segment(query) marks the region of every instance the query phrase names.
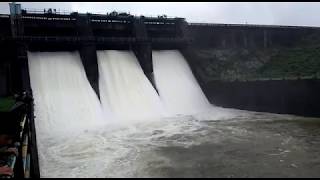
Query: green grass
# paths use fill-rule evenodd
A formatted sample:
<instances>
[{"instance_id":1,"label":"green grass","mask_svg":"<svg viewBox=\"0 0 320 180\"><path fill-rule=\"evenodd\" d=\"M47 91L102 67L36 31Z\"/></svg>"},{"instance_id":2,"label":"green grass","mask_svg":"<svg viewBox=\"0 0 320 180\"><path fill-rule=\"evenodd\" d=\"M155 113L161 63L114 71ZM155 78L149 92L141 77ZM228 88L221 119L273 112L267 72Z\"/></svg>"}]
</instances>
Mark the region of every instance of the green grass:
<instances>
[{"instance_id":1,"label":"green grass","mask_svg":"<svg viewBox=\"0 0 320 180\"><path fill-rule=\"evenodd\" d=\"M0 97L0 111L3 112L9 111L13 105L14 105L15 101L13 97Z\"/></svg>"}]
</instances>

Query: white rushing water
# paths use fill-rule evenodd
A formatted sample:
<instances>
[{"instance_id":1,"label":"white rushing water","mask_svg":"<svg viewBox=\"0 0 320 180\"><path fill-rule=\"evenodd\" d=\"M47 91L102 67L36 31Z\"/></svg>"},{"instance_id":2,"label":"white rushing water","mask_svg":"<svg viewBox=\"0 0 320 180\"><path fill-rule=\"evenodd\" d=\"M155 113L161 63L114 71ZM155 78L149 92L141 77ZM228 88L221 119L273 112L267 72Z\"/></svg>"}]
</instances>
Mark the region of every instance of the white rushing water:
<instances>
[{"instance_id":1,"label":"white rushing water","mask_svg":"<svg viewBox=\"0 0 320 180\"><path fill-rule=\"evenodd\" d=\"M154 73L156 85L160 95L161 99L165 106L171 113L175 114L179 114L188 115L198 113L206 110L212 107L208 101L196 80L188 64L180 52L176 50L165 50L161 51L152 51Z\"/></svg>"},{"instance_id":2,"label":"white rushing water","mask_svg":"<svg viewBox=\"0 0 320 180\"><path fill-rule=\"evenodd\" d=\"M97 96L91 87L89 81L88 81L78 52L28 52L30 78L31 80L31 85L35 102L35 106L36 126L39 136L44 135L63 136L67 136L71 134L76 134L91 127L98 126L105 123L105 120L102 115L102 109Z\"/></svg>"},{"instance_id":3,"label":"white rushing water","mask_svg":"<svg viewBox=\"0 0 320 180\"><path fill-rule=\"evenodd\" d=\"M97 96L91 87L88 81L78 53L74 52L28 52L30 80L34 98L35 108L35 123L37 135L37 141L39 156L40 173L44 177L48 176L55 177L52 173L54 168L61 168L56 166L56 162L48 160L49 154L55 152L48 152L53 145L51 141L61 144L65 141L75 140L78 135L84 135L88 130L92 130L105 124L105 120L102 114L102 109ZM70 143L68 149L76 144Z\"/></svg>"},{"instance_id":4,"label":"white rushing water","mask_svg":"<svg viewBox=\"0 0 320 180\"><path fill-rule=\"evenodd\" d=\"M145 75L137 59L132 51L105 50L105 51L97 51L100 80L99 79L100 95L102 104L104 108L110 108L119 120L138 120L163 117L164 113L159 97L152 85Z\"/></svg>"},{"instance_id":5,"label":"white rushing water","mask_svg":"<svg viewBox=\"0 0 320 180\"><path fill-rule=\"evenodd\" d=\"M152 177L152 173L147 170L157 161L168 163L174 165L174 162L157 153L158 148L174 146L189 147L200 143L206 140L202 134L203 126L201 120L217 120L231 117L232 111L227 111L210 105L194 77L187 63L178 51L154 51L153 55L156 84L160 93L160 98L144 73L132 51L114 51L97 51L99 72L100 103L86 76L81 60L77 52L38 52L28 53L30 77L35 103L36 127L41 177ZM182 114L185 116L168 118L163 106L169 111L171 115ZM195 134L199 134L194 138L189 138Z\"/></svg>"}]
</instances>

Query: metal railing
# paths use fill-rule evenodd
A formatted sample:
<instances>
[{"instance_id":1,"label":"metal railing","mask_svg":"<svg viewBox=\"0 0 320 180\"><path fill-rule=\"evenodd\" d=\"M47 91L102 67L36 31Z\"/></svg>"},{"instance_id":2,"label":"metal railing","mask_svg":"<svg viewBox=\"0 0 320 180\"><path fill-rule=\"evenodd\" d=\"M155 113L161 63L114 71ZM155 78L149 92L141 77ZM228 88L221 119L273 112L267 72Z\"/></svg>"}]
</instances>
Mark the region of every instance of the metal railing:
<instances>
[{"instance_id":1,"label":"metal railing","mask_svg":"<svg viewBox=\"0 0 320 180\"><path fill-rule=\"evenodd\" d=\"M46 17L30 16L22 16L22 19L31 19L36 20L34 19L40 20L44 20L59 21L70 21L70 20L74 21L76 20L75 18L67 17Z\"/></svg>"},{"instance_id":2,"label":"metal railing","mask_svg":"<svg viewBox=\"0 0 320 180\"><path fill-rule=\"evenodd\" d=\"M74 12L66 10L54 9L50 8L41 10L39 9L35 9L25 8L21 10L23 11L21 12L25 12L27 14L50 14L65 15L69 15Z\"/></svg>"},{"instance_id":3,"label":"metal railing","mask_svg":"<svg viewBox=\"0 0 320 180\"><path fill-rule=\"evenodd\" d=\"M100 17L98 16L113 17L118 17L122 18L122 15L120 14L124 13L128 14L128 17L124 16L124 18L129 18L129 16L138 17L144 16L142 17L144 17L146 21L151 21L155 19L172 20L174 20L178 18L181 19L178 17L168 16L160 15L154 16L156 15L133 15L129 13L125 12L118 12L116 13L112 12L108 12L102 13L104 12L98 12L92 13L86 12L89 14L94 17L95 16ZM37 15L35 14L42 15L70 15L74 13L81 13L77 11L72 11L56 9L48 8L50 9L46 9L40 10L42 9L35 9L25 8L23 9L22 10L22 15L28 17L28 16L32 17L32 15ZM34 16L34 18L37 18L37 16Z\"/></svg>"}]
</instances>

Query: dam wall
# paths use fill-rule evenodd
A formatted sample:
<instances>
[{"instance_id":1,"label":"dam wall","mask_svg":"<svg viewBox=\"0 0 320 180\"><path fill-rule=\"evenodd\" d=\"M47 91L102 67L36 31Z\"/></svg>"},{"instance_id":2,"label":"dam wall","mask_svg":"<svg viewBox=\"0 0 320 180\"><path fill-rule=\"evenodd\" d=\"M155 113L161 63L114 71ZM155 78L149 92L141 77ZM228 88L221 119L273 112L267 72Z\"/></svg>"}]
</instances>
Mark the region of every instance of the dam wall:
<instances>
[{"instance_id":1,"label":"dam wall","mask_svg":"<svg viewBox=\"0 0 320 180\"><path fill-rule=\"evenodd\" d=\"M210 102L220 106L225 107L247 110L285 114L291 114L315 117L320 117L319 104L320 97L319 93L320 87L320 80L308 79L310 80L279 80L257 81L251 81L243 82L239 81L231 82L213 81L206 84L203 89L209 98Z\"/></svg>"},{"instance_id":2,"label":"dam wall","mask_svg":"<svg viewBox=\"0 0 320 180\"><path fill-rule=\"evenodd\" d=\"M26 55L27 51L34 52L76 51L79 51L88 78L91 85L99 97L97 55L96 54L97 50L130 50L134 51L143 70L149 80L153 83L153 78L152 57L151 53L152 49L177 49L184 46L188 41L186 37L181 35L181 24L186 21L182 18L153 17L135 16L125 13L119 13L115 12L104 14L79 13L73 12L69 14L57 13L36 12L25 10L13 12L9 15L4 14L0 15L0 22L1 28L0 33L0 46L6 46L8 50L3 50L1 61L6 61L12 70L10 71L6 68L1 68L1 76L0 81L1 85L0 92L2 95L29 90L29 81L27 78ZM7 80L14 82L8 85Z\"/></svg>"},{"instance_id":3,"label":"dam wall","mask_svg":"<svg viewBox=\"0 0 320 180\"><path fill-rule=\"evenodd\" d=\"M152 61L152 50L179 50L187 60L195 76L211 103L228 107L237 107L236 102L228 100L227 96L221 95L220 99L216 101L212 100L220 93L215 83L234 84L236 80L240 80L244 89L247 85L250 91L261 91L245 82L249 78L277 78L284 79L288 77L312 76L316 80L320 75L320 64L317 59L320 55L319 47L320 41L320 30L316 27L237 24L212 24L188 23L182 18L155 17L133 16L125 13L95 14L80 14L76 12L68 14L33 12L23 9L20 14L0 15L0 43L1 50L0 85L0 95L3 96L30 89L28 73L26 52L51 51L79 51L84 68L89 81L96 94L100 96L98 83L99 78L96 52L100 50L133 50L145 74L154 87L154 79ZM256 110L261 111L260 104L252 103L250 98L240 100L245 105L241 108L247 107L252 111L257 104ZM268 86L266 86L266 92L258 96L265 99L276 97L267 92ZM271 107L262 109L263 111L276 112ZM296 89L305 89L306 87L298 83ZM281 113L290 113L294 110L281 110ZM302 102L299 107L303 109L307 107ZM290 88L285 85L278 85L283 89ZM267 85L268 81L258 82ZM309 82L316 85L318 81ZM234 93L233 96L240 95L240 93ZM308 91L301 90L302 94ZM289 80L294 83L297 80ZM315 86L306 86L310 88Z\"/></svg>"},{"instance_id":4,"label":"dam wall","mask_svg":"<svg viewBox=\"0 0 320 180\"><path fill-rule=\"evenodd\" d=\"M188 26L188 36L193 37L192 42L188 48L183 49L182 52L191 66L192 70L210 102L218 106L247 110L307 116L314 116L319 117L320 107L318 104L319 100L320 74L319 48L320 42L320 28L316 27L278 26L234 24L205 24L193 23Z\"/></svg>"},{"instance_id":5,"label":"dam wall","mask_svg":"<svg viewBox=\"0 0 320 180\"><path fill-rule=\"evenodd\" d=\"M221 24L189 23L188 28L189 36L193 38L192 45L196 47L224 48L254 48L252 49L284 46L289 47L293 46L300 42L298 41L314 33L319 33L320 29L317 27L289 26L265 25L241 24Z\"/></svg>"}]
</instances>

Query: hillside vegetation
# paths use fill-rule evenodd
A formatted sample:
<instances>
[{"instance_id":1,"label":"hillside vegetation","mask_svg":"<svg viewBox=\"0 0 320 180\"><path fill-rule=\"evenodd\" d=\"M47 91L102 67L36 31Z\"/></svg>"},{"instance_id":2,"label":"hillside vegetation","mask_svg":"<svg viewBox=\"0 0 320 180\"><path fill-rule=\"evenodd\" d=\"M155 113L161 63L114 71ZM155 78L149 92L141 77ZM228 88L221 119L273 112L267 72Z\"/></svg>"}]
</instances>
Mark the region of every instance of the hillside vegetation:
<instances>
[{"instance_id":1,"label":"hillside vegetation","mask_svg":"<svg viewBox=\"0 0 320 180\"><path fill-rule=\"evenodd\" d=\"M310 36L297 42L293 47L277 47L249 49L239 48L229 49L197 48L193 49L196 58L199 65L196 69L197 73L206 81L217 79L224 80L266 78L287 78L310 77L316 77L320 78L320 35L316 34L311 34Z\"/></svg>"}]
</instances>

